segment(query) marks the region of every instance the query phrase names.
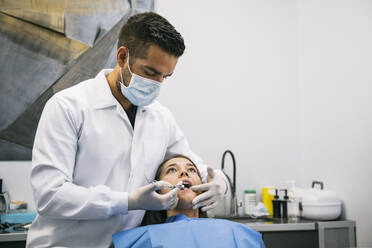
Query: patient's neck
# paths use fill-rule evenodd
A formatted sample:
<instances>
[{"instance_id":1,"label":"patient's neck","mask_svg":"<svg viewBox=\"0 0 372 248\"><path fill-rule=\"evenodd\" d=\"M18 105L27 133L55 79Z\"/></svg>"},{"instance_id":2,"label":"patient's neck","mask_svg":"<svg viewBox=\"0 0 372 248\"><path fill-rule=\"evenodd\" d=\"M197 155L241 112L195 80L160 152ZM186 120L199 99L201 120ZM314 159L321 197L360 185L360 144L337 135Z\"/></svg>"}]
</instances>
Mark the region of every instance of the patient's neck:
<instances>
[{"instance_id":1,"label":"patient's neck","mask_svg":"<svg viewBox=\"0 0 372 248\"><path fill-rule=\"evenodd\" d=\"M182 210L174 209L172 210L168 210L167 212L167 216L168 218L175 215L182 214L190 218L199 218L199 209L195 209Z\"/></svg>"}]
</instances>

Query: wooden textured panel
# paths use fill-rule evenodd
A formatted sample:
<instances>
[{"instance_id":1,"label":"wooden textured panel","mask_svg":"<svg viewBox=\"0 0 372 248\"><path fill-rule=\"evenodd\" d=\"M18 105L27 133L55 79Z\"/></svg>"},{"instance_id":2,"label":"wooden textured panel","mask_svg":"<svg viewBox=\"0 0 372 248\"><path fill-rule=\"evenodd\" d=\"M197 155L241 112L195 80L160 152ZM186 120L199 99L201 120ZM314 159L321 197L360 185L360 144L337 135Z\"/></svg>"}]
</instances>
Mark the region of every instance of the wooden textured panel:
<instances>
[{"instance_id":1,"label":"wooden textured panel","mask_svg":"<svg viewBox=\"0 0 372 248\"><path fill-rule=\"evenodd\" d=\"M0 160L7 160L5 161L12 160L31 160L31 155L32 153L31 148L25 147L8 141L1 139L0 140Z\"/></svg>"},{"instance_id":2,"label":"wooden textured panel","mask_svg":"<svg viewBox=\"0 0 372 248\"><path fill-rule=\"evenodd\" d=\"M37 126L43 107L47 101L54 93L76 84L84 80L94 77L101 69L115 66L117 35L131 13L152 11L154 5L153 0L130 1L124 0L0 0L0 65L0 126L0 160L16 160L31 159L31 151ZM141 9L130 9L132 7Z\"/></svg>"},{"instance_id":3,"label":"wooden textured panel","mask_svg":"<svg viewBox=\"0 0 372 248\"><path fill-rule=\"evenodd\" d=\"M84 54L80 56L74 65L50 88L39 98L7 128L0 133L0 138L13 141L15 143L27 147L32 148L38 122L43 108L48 99L55 93L59 91L81 82L82 81L94 77L108 63L108 59L112 51L116 47L117 37L121 27L126 21L129 15L129 11L128 14L107 33L93 48L89 48ZM0 160L5 159L0 156Z\"/></svg>"},{"instance_id":4,"label":"wooden textured panel","mask_svg":"<svg viewBox=\"0 0 372 248\"><path fill-rule=\"evenodd\" d=\"M56 82L65 72L72 63L89 47L77 41L71 40L61 34L0 13L0 75L1 79L0 88L0 131L7 127L24 111L46 90Z\"/></svg>"},{"instance_id":5,"label":"wooden textured panel","mask_svg":"<svg viewBox=\"0 0 372 248\"><path fill-rule=\"evenodd\" d=\"M92 47L98 36L103 34L112 28L124 15L129 9L129 4L127 0L39 0L35 1L25 0L0 0L0 11L7 14L29 22L52 30L63 34L70 39L77 40ZM147 0L144 2L150 2Z\"/></svg>"},{"instance_id":6,"label":"wooden textured panel","mask_svg":"<svg viewBox=\"0 0 372 248\"><path fill-rule=\"evenodd\" d=\"M59 0L55 1L47 0L39 0L35 1L25 0L0 0L0 11L7 14L29 22L48 28L61 33L64 33L64 14L66 7L67 0Z\"/></svg>"}]
</instances>

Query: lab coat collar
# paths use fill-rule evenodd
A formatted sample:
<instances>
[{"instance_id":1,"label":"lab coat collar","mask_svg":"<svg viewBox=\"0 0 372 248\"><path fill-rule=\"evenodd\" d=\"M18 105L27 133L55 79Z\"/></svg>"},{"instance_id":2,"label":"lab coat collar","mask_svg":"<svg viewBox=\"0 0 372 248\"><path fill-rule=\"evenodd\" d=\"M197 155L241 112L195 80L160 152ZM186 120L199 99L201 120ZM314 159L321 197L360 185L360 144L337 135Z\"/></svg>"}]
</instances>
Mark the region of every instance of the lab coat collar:
<instances>
[{"instance_id":1,"label":"lab coat collar","mask_svg":"<svg viewBox=\"0 0 372 248\"><path fill-rule=\"evenodd\" d=\"M96 84L95 90L93 97L95 100L94 107L97 109L101 109L110 107L115 106L121 106L112 94L110 87L107 81L106 76L107 75L113 71L113 69L102 69L97 75L94 79L94 83ZM143 107L138 106L138 110L144 112L149 109L147 105Z\"/></svg>"},{"instance_id":2,"label":"lab coat collar","mask_svg":"<svg viewBox=\"0 0 372 248\"><path fill-rule=\"evenodd\" d=\"M94 102L94 106L96 109L100 109L108 107L115 106L117 102L115 98L112 94L110 87L107 81L106 76L107 75L113 71L113 69L102 69L97 75L94 79L94 83L95 85L93 94Z\"/></svg>"}]
</instances>

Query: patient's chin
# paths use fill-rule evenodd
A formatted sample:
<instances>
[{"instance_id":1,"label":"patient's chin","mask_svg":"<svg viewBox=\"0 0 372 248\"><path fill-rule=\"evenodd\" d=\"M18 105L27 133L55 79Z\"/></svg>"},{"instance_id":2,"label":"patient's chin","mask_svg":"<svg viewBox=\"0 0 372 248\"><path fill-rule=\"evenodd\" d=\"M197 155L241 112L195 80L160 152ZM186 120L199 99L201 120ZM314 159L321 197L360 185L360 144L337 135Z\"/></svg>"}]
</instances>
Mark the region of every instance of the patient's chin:
<instances>
[{"instance_id":1,"label":"patient's chin","mask_svg":"<svg viewBox=\"0 0 372 248\"><path fill-rule=\"evenodd\" d=\"M187 210L192 209L192 200L179 199L178 204L176 208L176 209L181 210Z\"/></svg>"},{"instance_id":2,"label":"patient's chin","mask_svg":"<svg viewBox=\"0 0 372 248\"><path fill-rule=\"evenodd\" d=\"M196 196L197 195L193 192L191 192L187 194L179 194L178 196L179 200L178 202L177 209L183 209L181 210L191 209L192 207L192 201Z\"/></svg>"}]
</instances>

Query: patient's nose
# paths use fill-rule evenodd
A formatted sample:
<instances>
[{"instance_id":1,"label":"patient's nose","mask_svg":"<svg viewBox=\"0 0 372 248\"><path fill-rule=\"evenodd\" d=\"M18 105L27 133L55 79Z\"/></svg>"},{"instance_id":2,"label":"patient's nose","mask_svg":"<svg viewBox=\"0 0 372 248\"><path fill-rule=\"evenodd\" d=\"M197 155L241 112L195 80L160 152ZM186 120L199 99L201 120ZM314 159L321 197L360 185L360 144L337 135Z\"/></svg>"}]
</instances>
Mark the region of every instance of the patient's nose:
<instances>
[{"instance_id":1,"label":"patient's nose","mask_svg":"<svg viewBox=\"0 0 372 248\"><path fill-rule=\"evenodd\" d=\"M187 176L188 176L188 174L186 170L182 170L180 174L180 177Z\"/></svg>"}]
</instances>

